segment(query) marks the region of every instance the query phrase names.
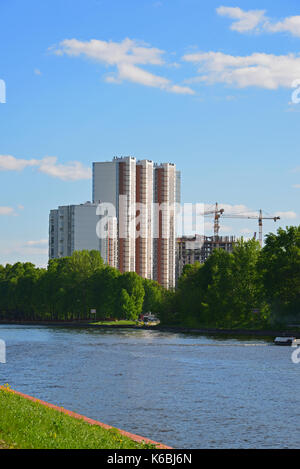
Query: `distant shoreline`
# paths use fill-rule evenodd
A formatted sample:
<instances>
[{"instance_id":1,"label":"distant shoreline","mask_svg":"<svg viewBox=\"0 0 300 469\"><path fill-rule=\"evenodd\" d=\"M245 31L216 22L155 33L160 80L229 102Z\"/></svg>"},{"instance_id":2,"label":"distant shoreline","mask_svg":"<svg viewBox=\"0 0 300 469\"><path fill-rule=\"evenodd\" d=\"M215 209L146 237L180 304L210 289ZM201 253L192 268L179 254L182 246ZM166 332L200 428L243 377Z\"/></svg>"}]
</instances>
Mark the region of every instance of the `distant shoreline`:
<instances>
[{"instance_id":1,"label":"distant shoreline","mask_svg":"<svg viewBox=\"0 0 300 469\"><path fill-rule=\"evenodd\" d=\"M300 336L300 330L290 330L282 329L272 330L236 329L201 328L191 328L175 326L165 326L159 325L155 326L147 325L113 325L95 324L85 321L72 321L68 322L60 321L7 321L0 320L0 325L13 325L36 326L72 327L77 328L85 327L86 328L113 329L132 329L155 330L163 332L184 333L189 333L203 335L253 336L267 337L286 336Z\"/></svg>"}]
</instances>

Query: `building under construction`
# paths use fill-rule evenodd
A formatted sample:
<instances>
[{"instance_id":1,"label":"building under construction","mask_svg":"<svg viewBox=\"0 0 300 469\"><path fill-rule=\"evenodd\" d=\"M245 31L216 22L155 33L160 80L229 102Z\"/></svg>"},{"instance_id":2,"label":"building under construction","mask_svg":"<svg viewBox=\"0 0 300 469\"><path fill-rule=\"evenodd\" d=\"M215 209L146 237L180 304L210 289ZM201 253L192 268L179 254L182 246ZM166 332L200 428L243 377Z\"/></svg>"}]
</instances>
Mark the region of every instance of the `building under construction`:
<instances>
[{"instance_id":1,"label":"building under construction","mask_svg":"<svg viewBox=\"0 0 300 469\"><path fill-rule=\"evenodd\" d=\"M176 255L177 259L176 266L176 277L179 278L183 271L184 266L187 264L194 264L195 262L204 263L213 251L214 249L219 248L223 249L228 252L232 252L236 240L235 236L205 236L197 234L193 236L185 236L177 238Z\"/></svg>"},{"instance_id":2,"label":"building under construction","mask_svg":"<svg viewBox=\"0 0 300 469\"><path fill-rule=\"evenodd\" d=\"M262 209L257 213L240 213L224 214L225 210L216 203L214 209L210 208L202 213L205 216L209 216L214 215L214 236L195 235L193 236L185 236L177 238L176 251L176 282L182 273L184 266L188 264L194 264L195 262L204 263L213 251L214 249L219 248L231 253L234 246L237 241L235 236L219 236L221 218L244 219L254 219L258 221L259 229L259 243L262 248L263 242L263 220L272 220L275 222L281 218L275 215L271 216L264 216ZM256 239L256 232L254 235L254 239Z\"/></svg>"}]
</instances>

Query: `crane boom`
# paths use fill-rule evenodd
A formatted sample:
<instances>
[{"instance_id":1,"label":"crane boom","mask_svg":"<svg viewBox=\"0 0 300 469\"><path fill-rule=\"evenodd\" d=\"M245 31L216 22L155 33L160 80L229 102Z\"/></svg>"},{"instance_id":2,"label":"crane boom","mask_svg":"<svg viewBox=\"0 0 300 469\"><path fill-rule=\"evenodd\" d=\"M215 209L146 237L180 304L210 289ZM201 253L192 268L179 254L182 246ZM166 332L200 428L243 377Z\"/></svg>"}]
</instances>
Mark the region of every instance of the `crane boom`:
<instances>
[{"instance_id":1,"label":"crane boom","mask_svg":"<svg viewBox=\"0 0 300 469\"><path fill-rule=\"evenodd\" d=\"M258 220L259 230L259 242L261 247L262 247L263 239L263 220L274 220L274 222L275 222L281 218L278 216L276 216L264 217L262 213L262 212L261 208L258 216L254 215L242 215L244 214L238 215L233 214L231 215L223 215L224 218L239 218L254 219Z\"/></svg>"}]
</instances>

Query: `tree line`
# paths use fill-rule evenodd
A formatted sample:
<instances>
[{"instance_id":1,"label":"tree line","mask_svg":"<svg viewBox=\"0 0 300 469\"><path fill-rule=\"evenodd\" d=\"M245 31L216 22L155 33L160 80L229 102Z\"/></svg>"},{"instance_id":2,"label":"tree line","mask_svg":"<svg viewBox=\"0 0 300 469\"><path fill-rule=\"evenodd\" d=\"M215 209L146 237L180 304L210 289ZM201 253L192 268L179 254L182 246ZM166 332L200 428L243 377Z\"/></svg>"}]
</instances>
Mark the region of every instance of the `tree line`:
<instances>
[{"instance_id":1,"label":"tree line","mask_svg":"<svg viewBox=\"0 0 300 469\"><path fill-rule=\"evenodd\" d=\"M186 265L174 291L167 291L155 281L143 279L133 272L120 273L117 269L105 265L98 251L76 251L69 257L49 260L47 269L37 268L31 263L17 263L13 265L0 266L0 320L41 321L91 320L91 309L96 309L96 314L92 318L98 320L110 318L135 320L143 313L152 312L159 316L162 324L189 327L267 327L273 324L283 324L300 321L300 226L277 230L277 234L268 234L262 250L256 240L245 241L241 240L235 245L232 253L219 249L215 249L204 264Z\"/></svg>"},{"instance_id":2,"label":"tree line","mask_svg":"<svg viewBox=\"0 0 300 469\"><path fill-rule=\"evenodd\" d=\"M163 289L158 283L143 279L134 272L127 272L122 274L116 269L104 264L99 252L83 250L74 252L70 257L49 260L47 269L37 268L31 263L17 263L13 265L0 266L0 319L8 320L53 321L65 321L90 319L92 309L96 309L96 314L91 318L99 320L110 318L136 320L142 312L157 311L159 303L163 294Z\"/></svg>"},{"instance_id":3,"label":"tree line","mask_svg":"<svg viewBox=\"0 0 300 469\"><path fill-rule=\"evenodd\" d=\"M169 298L168 305L162 310L163 322L170 324L180 324L189 327L218 327L263 328L276 325L285 325L289 323L300 323L300 227L289 227L285 230L280 228L276 234L266 235L265 246L261 249L259 243L255 240L244 241L240 240L235 246L232 253L219 249L214 250L205 263L185 266L183 273L179 280L176 291Z\"/></svg>"}]
</instances>

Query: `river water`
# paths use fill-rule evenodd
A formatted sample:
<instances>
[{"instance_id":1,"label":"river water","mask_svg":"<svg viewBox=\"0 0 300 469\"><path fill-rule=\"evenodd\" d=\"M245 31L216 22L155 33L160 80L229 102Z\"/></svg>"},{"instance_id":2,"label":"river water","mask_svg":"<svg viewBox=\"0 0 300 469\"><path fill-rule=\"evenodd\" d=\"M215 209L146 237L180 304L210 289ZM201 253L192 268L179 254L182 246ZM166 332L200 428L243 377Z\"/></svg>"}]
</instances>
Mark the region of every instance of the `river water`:
<instances>
[{"instance_id":1,"label":"river water","mask_svg":"<svg viewBox=\"0 0 300 469\"><path fill-rule=\"evenodd\" d=\"M7 364L0 364L0 384L9 383L12 388L109 424L177 448L300 448L299 418L300 414L300 364L294 364L291 360L292 348L274 346L270 341L257 338L210 337L199 335L169 333L149 330L68 328L58 327L0 325L0 339L5 340L7 349Z\"/></svg>"}]
</instances>

